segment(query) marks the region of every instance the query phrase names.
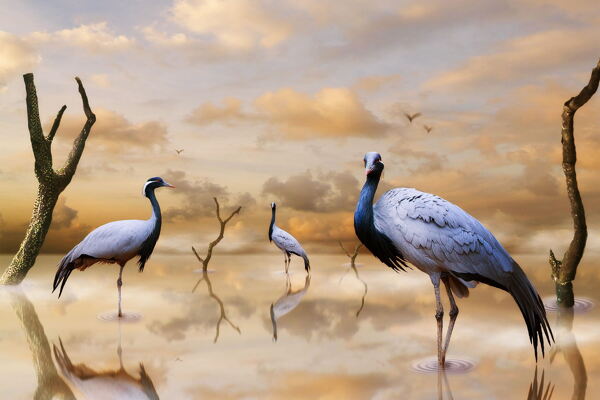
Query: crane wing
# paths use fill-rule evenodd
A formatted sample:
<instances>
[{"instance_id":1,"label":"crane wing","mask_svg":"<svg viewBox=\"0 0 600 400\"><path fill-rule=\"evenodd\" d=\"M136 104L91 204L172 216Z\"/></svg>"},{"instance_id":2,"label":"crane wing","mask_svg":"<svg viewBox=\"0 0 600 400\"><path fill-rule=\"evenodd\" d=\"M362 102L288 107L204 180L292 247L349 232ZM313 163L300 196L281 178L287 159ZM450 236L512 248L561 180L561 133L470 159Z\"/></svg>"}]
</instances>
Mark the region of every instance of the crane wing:
<instances>
[{"instance_id":1,"label":"crane wing","mask_svg":"<svg viewBox=\"0 0 600 400\"><path fill-rule=\"evenodd\" d=\"M274 227L272 235L272 239L279 248L300 256L306 255L304 250L296 238L295 238L290 234L282 229L274 225Z\"/></svg>"},{"instance_id":2,"label":"crane wing","mask_svg":"<svg viewBox=\"0 0 600 400\"><path fill-rule=\"evenodd\" d=\"M457 273L475 274L503 284L507 274L513 271L515 263L508 253L489 231L477 220L459 207L437 196L409 188L399 188L391 190L384 194L374 207L377 225L382 225L378 228L385 233L413 264L444 268Z\"/></svg>"},{"instance_id":3,"label":"crane wing","mask_svg":"<svg viewBox=\"0 0 600 400\"><path fill-rule=\"evenodd\" d=\"M100 259L131 258L138 252L142 244L151 232L152 228L152 224L148 221L140 220L122 220L108 223L97 228L91 232L63 258L62 265L65 261L68 263L72 262L82 255L86 255L91 257Z\"/></svg>"}]
</instances>

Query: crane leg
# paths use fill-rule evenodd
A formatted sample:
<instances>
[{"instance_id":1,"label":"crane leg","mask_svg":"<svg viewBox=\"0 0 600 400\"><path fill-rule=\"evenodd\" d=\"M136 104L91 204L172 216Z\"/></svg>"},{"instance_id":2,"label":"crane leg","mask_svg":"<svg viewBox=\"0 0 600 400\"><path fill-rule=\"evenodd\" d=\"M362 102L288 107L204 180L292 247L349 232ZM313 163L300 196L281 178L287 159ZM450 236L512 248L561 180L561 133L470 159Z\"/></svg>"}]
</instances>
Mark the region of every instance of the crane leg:
<instances>
[{"instance_id":1,"label":"crane leg","mask_svg":"<svg viewBox=\"0 0 600 400\"><path fill-rule=\"evenodd\" d=\"M450 303L451 308L449 312L450 319L446 334L445 342L443 350L442 358L442 362L445 362L446 353L449 347L449 345L455 322L457 318L459 311L452 293L448 276L443 276L442 278Z\"/></svg>"},{"instance_id":2,"label":"crane leg","mask_svg":"<svg viewBox=\"0 0 600 400\"><path fill-rule=\"evenodd\" d=\"M121 306L122 298L121 290L122 286L122 274L124 266L125 265L120 265L120 267L119 276L117 281L118 295L118 317L122 319L122 310Z\"/></svg>"},{"instance_id":3,"label":"crane leg","mask_svg":"<svg viewBox=\"0 0 600 400\"><path fill-rule=\"evenodd\" d=\"M435 316L437 323L437 340L438 360L438 364L440 368L444 368L444 359L442 347L443 323L443 306L441 301L440 290L440 282L439 275L436 277L431 276L434 287L436 302L436 311Z\"/></svg>"}]
</instances>

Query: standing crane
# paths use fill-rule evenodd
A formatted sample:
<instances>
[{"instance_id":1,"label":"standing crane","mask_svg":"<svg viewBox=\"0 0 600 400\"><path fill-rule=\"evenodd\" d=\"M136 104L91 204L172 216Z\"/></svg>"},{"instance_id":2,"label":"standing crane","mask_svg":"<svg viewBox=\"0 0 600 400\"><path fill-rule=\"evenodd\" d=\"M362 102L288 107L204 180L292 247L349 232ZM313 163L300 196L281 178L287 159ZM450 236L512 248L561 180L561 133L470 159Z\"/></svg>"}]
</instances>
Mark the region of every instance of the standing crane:
<instances>
[{"instance_id":1,"label":"standing crane","mask_svg":"<svg viewBox=\"0 0 600 400\"><path fill-rule=\"evenodd\" d=\"M469 296L469 288L473 288L480 282L509 292L517 304L524 318L537 361L539 343L543 356L545 339L549 346L554 339L540 296L523 271L491 233L476 219L457 206L437 196L409 188L396 188L387 192L373 205L374 196L384 168L380 153L370 152L365 155L366 181L361 191L354 217L355 232L363 244L381 261L395 271L405 270L409 263L429 276L434 287L436 306L438 364L443 369L445 365L445 359L455 321L459 312L453 294L460 298ZM444 283L451 307L449 315L450 319L443 348L442 344L443 324L443 309L440 296L440 281Z\"/></svg>"},{"instance_id":2,"label":"standing crane","mask_svg":"<svg viewBox=\"0 0 600 400\"><path fill-rule=\"evenodd\" d=\"M296 238L287 232L275 225L276 213L276 204L271 202L272 216L269 229L269 241L271 241L284 253L285 267L285 271L287 274L291 258L291 254L293 254L303 258L306 272L310 273L310 263L306 253Z\"/></svg>"},{"instance_id":3,"label":"standing crane","mask_svg":"<svg viewBox=\"0 0 600 400\"><path fill-rule=\"evenodd\" d=\"M74 269L84 270L97 263L117 263L120 268L117 282L118 292L118 318L122 317L121 302L122 273L125 265L132 258L139 256L138 265L141 273L147 261L150 257L160 234L162 218L160 208L154 192L159 187L175 188L159 177L154 177L147 180L142 191L143 195L148 198L152 206L152 214L149 220L124 220L111 222L97 228L88 234L84 239L65 255L59 264L53 284L53 293L60 285L59 298L70 275Z\"/></svg>"}]
</instances>

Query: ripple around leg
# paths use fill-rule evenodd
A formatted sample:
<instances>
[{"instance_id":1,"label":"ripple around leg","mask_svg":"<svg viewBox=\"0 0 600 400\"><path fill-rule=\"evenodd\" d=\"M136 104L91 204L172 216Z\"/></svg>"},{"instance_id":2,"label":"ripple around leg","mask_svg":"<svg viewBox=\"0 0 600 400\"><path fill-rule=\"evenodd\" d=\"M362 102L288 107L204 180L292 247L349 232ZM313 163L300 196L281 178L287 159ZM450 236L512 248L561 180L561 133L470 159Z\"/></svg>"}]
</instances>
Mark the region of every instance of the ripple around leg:
<instances>
[{"instance_id":1,"label":"ripple around leg","mask_svg":"<svg viewBox=\"0 0 600 400\"><path fill-rule=\"evenodd\" d=\"M195 269L191 272L201 274L203 273L203 269L199 268L201 269ZM207 269L206 273L213 273L218 272L214 269Z\"/></svg>"},{"instance_id":2,"label":"ripple around leg","mask_svg":"<svg viewBox=\"0 0 600 400\"><path fill-rule=\"evenodd\" d=\"M576 297L574 300L574 304L573 309L575 313L585 313L589 311L595 307L595 303L592 299L581 297ZM558 312L558 305L555 297L547 297L543 299L544 306L547 312Z\"/></svg>"},{"instance_id":3,"label":"ripple around leg","mask_svg":"<svg viewBox=\"0 0 600 400\"><path fill-rule=\"evenodd\" d=\"M99 314L97 317L99 320L109 322L118 321L128 323L134 323L140 321L142 318L142 314L135 312L123 312L121 317L119 317L117 312L112 311Z\"/></svg>"},{"instance_id":4,"label":"ripple around leg","mask_svg":"<svg viewBox=\"0 0 600 400\"><path fill-rule=\"evenodd\" d=\"M473 370L476 365L473 360L466 358L447 358L445 362L445 372L449 374L465 374ZM432 373L437 373L440 369L438 362L437 357L429 357L421 360L417 360L411 364L411 369L416 372L425 374Z\"/></svg>"}]
</instances>

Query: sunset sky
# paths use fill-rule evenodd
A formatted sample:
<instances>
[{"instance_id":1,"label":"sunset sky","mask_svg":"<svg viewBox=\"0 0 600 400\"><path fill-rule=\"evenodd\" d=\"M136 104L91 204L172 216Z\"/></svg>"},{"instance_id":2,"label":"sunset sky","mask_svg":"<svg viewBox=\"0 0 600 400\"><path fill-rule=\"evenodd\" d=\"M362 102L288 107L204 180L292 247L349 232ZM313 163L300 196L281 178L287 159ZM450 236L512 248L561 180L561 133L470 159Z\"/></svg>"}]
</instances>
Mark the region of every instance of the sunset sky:
<instances>
[{"instance_id":1,"label":"sunset sky","mask_svg":"<svg viewBox=\"0 0 600 400\"><path fill-rule=\"evenodd\" d=\"M434 193L457 204L483 222L514 254L535 253L544 258L549 248L564 250L570 239L571 224L561 168L560 119L562 104L585 85L600 56L600 11L597 0L492 0L426 1L208 0L79 2L75 0L0 2L0 253L10 253L19 248L37 190L25 111L23 73L34 72L43 120L47 126L64 103L68 108L54 143L55 167L59 169L84 118L74 76L82 79L97 118L75 178L60 198L44 251L63 253L95 227L116 219L148 218L151 208L140 192L147 177L160 176L178 188L157 191L165 220L157 252L185 252L212 239L217 229L211 197L216 195L228 209L239 204L244 208L228 229L220 250L231 252L276 251L267 240L271 200L278 203L278 225L294 234L309 252L338 252L336 240L355 241L351 218L364 175L362 161L365 151L380 151L386 168L381 189L404 186ZM576 138L579 154L578 173L590 230L587 256L600 255L600 184L600 96L596 95L576 116ZM423 113L409 125L403 113ZM429 135L422 125L434 127Z\"/></svg>"}]
</instances>

